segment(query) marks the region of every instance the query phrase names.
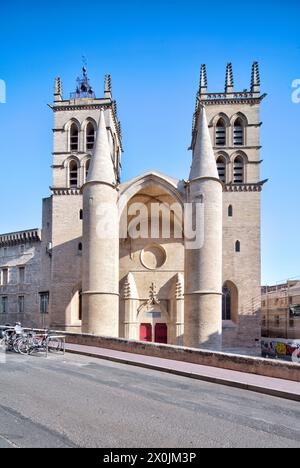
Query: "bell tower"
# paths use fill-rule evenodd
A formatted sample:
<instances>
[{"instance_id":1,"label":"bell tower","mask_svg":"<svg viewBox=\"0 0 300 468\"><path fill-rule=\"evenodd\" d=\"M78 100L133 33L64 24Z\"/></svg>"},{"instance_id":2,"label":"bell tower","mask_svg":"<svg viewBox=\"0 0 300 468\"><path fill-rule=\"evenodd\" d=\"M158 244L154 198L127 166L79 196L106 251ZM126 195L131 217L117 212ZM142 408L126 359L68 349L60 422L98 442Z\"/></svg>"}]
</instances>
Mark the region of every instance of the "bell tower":
<instances>
[{"instance_id":1,"label":"bell tower","mask_svg":"<svg viewBox=\"0 0 300 468\"><path fill-rule=\"evenodd\" d=\"M86 67L83 67L81 76L77 78L75 91L70 94L69 99L64 99L61 78L57 77L55 80L54 101L51 107L54 113L53 180L52 189L57 193L63 189L73 196L85 182L93 151L101 109L105 110L109 141L117 179L120 179L122 147L121 128L117 113L117 103L113 100L111 79L110 75L105 75L104 94L103 98L97 98L88 76Z\"/></svg>"},{"instance_id":2,"label":"bell tower","mask_svg":"<svg viewBox=\"0 0 300 468\"><path fill-rule=\"evenodd\" d=\"M244 346L259 344L260 337L261 277L261 194L265 181L260 178L261 154L260 132L262 124L260 117L261 104L266 95L261 93L259 64L255 61L252 66L250 88L239 91L235 89L233 65L229 62L226 67L224 92L209 92L206 65L201 66L200 87L197 95L193 126L192 149L196 146L198 124L202 107L205 106L210 135L218 171L218 175L223 185L223 270L222 274L223 290L223 345L230 347L233 343Z\"/></svg>"},{"instance_id":3,"label":"bell tower","mask_svg":"<svg viewBox=\"0 0 300 468\"><path fill-rule=\"evenodd\" d=\"M222 324L221 317L222 295L222 182L219 180L215 158L207 123L205 108L202 104L198 118L197 133L188 185L187 190L187 201L193 204L202 203L204 212L203 221L203 243L195 248L190 248L186 242L185 257L185 297L184 340L185 346L196 348L221 349L222 343Z\"/></svg>"},{"instance_id":4,"label":"bell tower","mask_svg":"<svg viewBox=\"0 0 300 468\"><path fill-rule=\"evenodd\" d=\"M104 84L103 97L97 97L88 75L86 67L83 67L81 75L77 79L75 89L68 97L64 96L61 77L55 78L54 97L51 107L54 115L53 144L53 163L52 196L49 203L45 201L45 212L52 222L47 222L49 234L49 255L51 255L51 289L50 302L51 322L53 327L62 325L67 328L81 327L82 281L83 221L83 202L81 189L87 180L89 170L93 163L94 149L97 140L98 128L100 117L103 113L102 125L107 133L107 147L112 163L114 178L118 184L120 179L122 148L121 128L117 112L117 105L113 98L111 77L106 74Z\"/></svg>"}]
</instances>

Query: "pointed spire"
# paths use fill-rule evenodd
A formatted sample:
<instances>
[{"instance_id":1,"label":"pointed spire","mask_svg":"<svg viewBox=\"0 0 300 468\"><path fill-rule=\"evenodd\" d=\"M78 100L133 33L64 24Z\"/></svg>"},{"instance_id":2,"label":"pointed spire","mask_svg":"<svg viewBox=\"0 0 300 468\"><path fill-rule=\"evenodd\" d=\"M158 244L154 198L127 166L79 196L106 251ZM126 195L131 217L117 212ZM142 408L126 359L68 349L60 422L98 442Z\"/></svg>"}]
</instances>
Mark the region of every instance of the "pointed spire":
<instances>
[{"instance_id":1,"label":"pointed spire","mask_svg":"<svg viewBox=\"0 0 300 468\"><path fill-rule=\"evenodd\" d=\"M233 71L232 67L232 63L228 63L226 69L226 76L225 89L225 93L233 93L234 89Z\"/></svg>"},{"instance_id":2,"label":"pointed spire","mask_svg":"<svg viewBox=\"0 0 300 468\"><path fill-rule=\"evenodd\" d=\"M196 98L195 107L195 111L193 115L192 129L194 133L196 122L196 118L198 114L199 100L199 94L197 94Z\"/></svg>"},{"instance_id":3,"label":"pointed spire","mask_svg":"<svg viewBox=\"0 0 300 468\"><path fill-rule=\"evenodd\" d=\"M157 292L155 283L150 284L149 295L148 304L151 305L155 305L160 304L160 301L159 301Z\"/></svg>"},{"instance_id":4,"label":"pointed spire","mask_svg":"<svg viewBox=\"0 0 300 468\"><path fill-rule=\"evenodd\" d=\"M207 78L206 65L204 64L201 65L200 81L199 94L202 95L207 93Z\"/></svg>"},{"instance_id":5,"label":"pointed spire","mask_svg":"<svg viewBox=\"0 0 300 468\"><path fill-rule=\"evenodd\" d=\"M122 141L122 125L120 121L118 123L118 128L120 140Z\"/></svg>"},{"instance_id":6,"label":"pointed spire","mask_svg":"<svg viewBox=\"0 0 300 468\"><path fill-rule=\"evenodd\" d=\"M112 108L114 115L116 118L117 120L118 118L118 111L117 102L114 100L112 103Z\"/></svg>"},{"instance_id":7,"label":"pointed spire","mask_svg":"<svg viewBox=\"0 0 300 468\"><path fill-rule=\"evenodd\" d=\"M254 94L260 94L260 77L259 66L258 62L254 62L252 66L251 88L251 92Z\"/></svg>"},{"instance_id":8,"label":"pointed spire","mask_svg":"<svg viewBox=\"0 0 300 468\"><path fill-rule=\"evenodd\" d=\"M184 277L182 273L177 273L174 278L172 282L171 293L171 297L177 300L184 299Z\"/></svg>"},{"instance_id":9,"label":"pointed spire","mask_svg":"<svg viewBox=\"0 0 300 468\"><path fill-rule=\"evenodd\" d=\"M139 298L135 280L133 275L130 271L127 276L125 280L123 288L122 295L124 299L137 299Z\"/></svg>"},{"instance_id":10,"label":"pointed spire","mask_svg":"<svg viewBox=\"0 0 300 468\"><path fill-rule=\"evenodd\" d=\"M54 100L55 102L59 102L63 100L62 91L62 82L60 77L56 77L55 80Z\"/></svg>"},{"instance_id":11,"label":"pointed spire","mask_svg":"<svg viewBox=\"0 0 300 468\"><path fill-rule=\"evenodd\" d=\"M199 178L208 177L219 178L217 168L215 157L213 149L209 130L207 121L206 112L204 105L200 103L200 112L198 120L198 124L195 148L194 149L192 165L189 179L191 181Z\"/></svg>"},{"instance_id":12,"label":"pointed spire","mask_svg":"<svg viewBox=\"0 0 300 468\"><path fill-rule=\"evenodd\" d=\"M184 278L182 274L183 273L178 273L176 277L175 295L176 299L183 299L184 297Z\"/></svg>"},{"instance_id":13,"label":"pointed spire","mask_svg":"<svg viewBox=\"0 0 300 468\"><path fill-rule=\"evenodd\" d=\"M106 74L105 78L104 91L104 97L107 98L112 98L112 91L111 78L110 74Z\"/></svg>"},{"instance_id":14,"label":"pointed spire","mask_svg":"<svg viewBox=\"0 0 300 468\"><path fill-rule=\"evenodd\" d=\"M100 117L94 151L86 183L97 182L103 182L109 184L114 185L116 180L111 154L109 142L107 132L104 112L103 107L100 112Z\"/></svg>"}]
</instances>

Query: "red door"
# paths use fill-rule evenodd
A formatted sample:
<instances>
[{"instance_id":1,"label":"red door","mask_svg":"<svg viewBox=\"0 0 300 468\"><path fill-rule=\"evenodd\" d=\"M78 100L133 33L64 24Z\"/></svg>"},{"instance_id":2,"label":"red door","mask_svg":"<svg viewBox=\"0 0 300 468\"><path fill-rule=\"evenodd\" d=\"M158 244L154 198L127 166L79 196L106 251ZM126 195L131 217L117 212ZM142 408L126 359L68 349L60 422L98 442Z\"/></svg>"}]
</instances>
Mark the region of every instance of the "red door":
<instances>
[{"instance_id":1,"label":"red door","mask_svg":"<svg viewBox=\"0 0 300 468\"><path fill-rule=\"evenodd\" d=\"M140 341L151 342L152 342L152 325L150 324L141 324L140 327Z\"/></svg>"},{"instance_id":2,"label":"red door","mask_svg":"<svg viewBox=\"0 0 300 468\"><path fill-rule=\"evenodd\" d=\"M168 341L167 336L167 326L166 324L158 323L155 327L155 342L158 343L167 344Z\"/></svg>"}]
</instances>

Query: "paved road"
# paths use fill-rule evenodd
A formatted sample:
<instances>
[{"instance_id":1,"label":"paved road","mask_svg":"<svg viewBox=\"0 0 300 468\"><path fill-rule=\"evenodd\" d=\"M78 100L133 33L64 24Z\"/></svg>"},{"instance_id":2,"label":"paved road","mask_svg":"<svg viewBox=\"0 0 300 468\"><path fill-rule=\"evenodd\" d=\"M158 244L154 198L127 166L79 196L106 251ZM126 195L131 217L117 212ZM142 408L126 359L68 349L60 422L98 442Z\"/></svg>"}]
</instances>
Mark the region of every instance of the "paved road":
<instances>
[{"instance_id":1,"label":"paved road","mask_svg":"<svg viewBox=\"0 0 300 468\"><path fill-rule=\"evenodd\" d=\"M153 371L76 355L43 357L24 357L9 354L6 364L0 363L0 447L151 447L193 448L200 447L300 447L300 404L294 402Z\"/></svg>"}]
</instances>

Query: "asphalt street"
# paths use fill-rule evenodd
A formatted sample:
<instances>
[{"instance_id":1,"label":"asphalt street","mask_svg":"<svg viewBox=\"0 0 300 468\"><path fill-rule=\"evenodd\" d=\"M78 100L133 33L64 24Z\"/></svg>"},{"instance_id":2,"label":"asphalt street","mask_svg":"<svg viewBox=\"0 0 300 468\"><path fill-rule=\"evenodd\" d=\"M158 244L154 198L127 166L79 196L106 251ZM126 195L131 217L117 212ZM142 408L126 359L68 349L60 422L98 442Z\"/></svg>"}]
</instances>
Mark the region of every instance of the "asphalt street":
<instances>
[{"instance_id":1,"label":"asphalt street","mask_svg":"<svg viewBox=\"0 0 300 468\"><path fill-rule=\"evenodd\" d=\"M0 362L0 448L54 447L157 448L247 447L300 447L300 404L295 402L145 369L74 355L44 357L40 356L25 357L9 354L5 363Z\"/></svg>"}]
</instances>

